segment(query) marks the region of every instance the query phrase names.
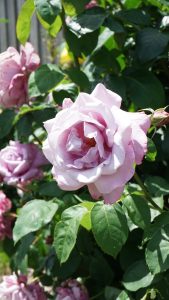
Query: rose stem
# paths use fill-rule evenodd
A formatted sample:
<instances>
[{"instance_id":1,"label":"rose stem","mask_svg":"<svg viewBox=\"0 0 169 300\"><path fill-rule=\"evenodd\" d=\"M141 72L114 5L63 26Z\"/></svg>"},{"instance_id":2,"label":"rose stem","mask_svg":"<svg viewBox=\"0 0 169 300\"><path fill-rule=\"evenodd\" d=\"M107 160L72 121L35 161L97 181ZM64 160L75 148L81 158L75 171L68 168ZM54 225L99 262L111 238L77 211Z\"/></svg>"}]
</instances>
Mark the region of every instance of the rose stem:
<instances>
[{"instance_id":1,"label":"rose stem","mask_svg":"<svg viewBox=\"0 0 169 300\"><path fill-rule=\"evenodd\" d=\"M139 175L135 172L134 177L135 181L138 183L142 190L147 201L152 204L152 206L156 209L161 212L163 212L163 209L162 209L154 202L146 188L144 184Z\"/></svg>"}]
</instances>

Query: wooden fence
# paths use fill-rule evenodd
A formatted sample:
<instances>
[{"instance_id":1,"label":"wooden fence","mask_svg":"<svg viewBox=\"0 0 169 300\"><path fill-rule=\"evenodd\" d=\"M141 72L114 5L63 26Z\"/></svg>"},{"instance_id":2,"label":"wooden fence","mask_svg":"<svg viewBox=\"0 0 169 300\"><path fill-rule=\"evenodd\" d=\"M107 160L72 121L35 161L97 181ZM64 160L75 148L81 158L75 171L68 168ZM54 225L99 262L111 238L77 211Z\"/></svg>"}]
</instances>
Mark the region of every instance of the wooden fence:
<instances>
[{"instance_id":1,"label":"wooden fence","mask_svg":"<svg viewBox=\"0 0 169 300\"><path fill-rule=\"evenodd\" d=\"M6 50L8 46L13 46L19 49L19 42L17 41L16 34L16 21L21 7L24 2L24 0L0 0L0 18L3 18L8 19L8 23L0 23L0 52L2 52ZM47 35L39 23L36 17L37 16L33 16L32 21L31 33L30 37L30 41L33 45L36 50L39 54L43 63L49 62L50 60L50 56L47 45Z\"/></svg>"}]
</instances>

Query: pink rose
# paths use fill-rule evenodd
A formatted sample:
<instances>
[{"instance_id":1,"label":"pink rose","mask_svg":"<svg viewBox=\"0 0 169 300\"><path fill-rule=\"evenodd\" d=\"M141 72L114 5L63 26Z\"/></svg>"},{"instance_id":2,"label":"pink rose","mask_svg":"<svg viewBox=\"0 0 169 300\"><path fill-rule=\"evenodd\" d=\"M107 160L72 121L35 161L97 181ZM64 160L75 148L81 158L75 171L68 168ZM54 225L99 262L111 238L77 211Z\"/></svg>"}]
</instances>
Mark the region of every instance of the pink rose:
<instances>
[{"instance_id":1,"label":"pink rose","mask_svg":"<svg viewBox=\"0 0 169 300\"><path fill-rule=\"evenodd\" d=\"M10 47L4 52L0 54L0 74L1 72L0 81L0 105L6 108L9 108L15 106L20 106L24 103L28 102L28 94L27 85L29 76L31 72L37 69L40 63L40 58L35 52L34 48L30 43L26 43L26 45L20 47L20 54L14 47Z\"/></svg>"},{"instance_id":2,"label":"pink rose","mask_svg":"<svg viewBox=\"0 0 169 300\"><path fill-rule=\"evenodd\" d=\"M124 189L125 184L131 179L134 173L134 164L141 164L143 157L147 150L147 139L146 135L147 131L150 126L150 117L143 113L136 113L126 112L120 109L121 101L121 97L115 93L105 88L103 84L98 84L94 90L90 95L86 93L80 93L75 103L67 105L68 101L66 99L66 106L63 102L63 110L58 113L55 118L45 122L45 126L48 136L43 146L44 154L53 166L52 172L60 187L64 190L76 190L86 185L95 200L102 196L104 199L105 203L112 203L119 199Z\"/></svg>"},{"instance_id":3,"label":"pink rose","mask_svg":"<svg viewBox=\"0 0 169 300\"><path fill-rule=\"evenodd\" d=\"M47 161L44 156L40 149L34 144L22 144L18 141L10 141L9 145L0 151L0 174L3 178L3 181L10 185L18 185L16 184L24 185L34 179L42 177L43 173L40 167L48 162Z\"/></svg>"},{"instance_id":4,"label":"pink rose","mask_svg":"<svg viewBox=\"0 0 169 300\"><path fill-rule=\"evenodd\" d=\"M77 281L78 280L73 279L69 279L61 284L61 286L57 288L57 295L56 300L89 300L89 297L86 288Z\"/></svg>"},{"instance_id":5,"label":"pink rose","mask_svg":"<svg viewBox=\"0 0 169 300\"><path fill-rule=\"evenodd\" d=\"M15 274L7 276L3 276L3 280L0 284L0 299L7 300L13 300L11 299L18 300L47 300L42 287L41 287L37 281L33 282L32 284L28 284L27 281L27 277L23 275L17 277Z\"/></svg>"}]
</instances>

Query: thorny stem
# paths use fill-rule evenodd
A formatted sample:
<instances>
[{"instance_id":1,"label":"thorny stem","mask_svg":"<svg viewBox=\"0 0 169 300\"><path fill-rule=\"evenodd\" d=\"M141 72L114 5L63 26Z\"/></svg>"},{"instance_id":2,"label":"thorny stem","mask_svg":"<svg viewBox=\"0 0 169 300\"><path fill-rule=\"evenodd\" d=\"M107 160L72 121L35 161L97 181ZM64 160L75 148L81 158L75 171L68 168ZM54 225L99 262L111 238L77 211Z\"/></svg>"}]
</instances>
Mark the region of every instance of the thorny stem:
<instances>
[{"instance_id":1,"label":"thorny stem","mask_svg":"<svg viewBox=\"0 0 169 300\"><path fill-rule=\"evenodd\" d=\"M161 208L154 202L146 188L143 182L137 173L135 172L134 176L135 180L139 185L141 188L147 201L157 210L162 213L163 211L163 209Z\"/></svg>"}]
</instances>

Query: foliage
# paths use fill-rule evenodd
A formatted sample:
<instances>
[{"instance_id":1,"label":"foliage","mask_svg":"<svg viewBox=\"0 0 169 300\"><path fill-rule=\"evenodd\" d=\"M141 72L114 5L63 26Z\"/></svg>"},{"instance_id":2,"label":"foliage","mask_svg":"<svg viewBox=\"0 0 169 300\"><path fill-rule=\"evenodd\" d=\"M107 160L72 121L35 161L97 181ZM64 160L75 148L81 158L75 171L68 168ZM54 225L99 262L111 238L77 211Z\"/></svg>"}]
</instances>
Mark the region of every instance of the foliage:
<instances>
[{"instance_id":1,"label":"foliage","mask_svg":"<svg viewBox=\"0 0 169 300\"><path fill-rule=\"evenodd\" d=\"M148 152L142 164L136 168L137 174L127 185L119 202L108 206L101 201L96 202L92 199L86 188L71 192L61 190L51 176L51 165L44 166L44 177L33 181L24 189L1 183L1 188L11 200L13 204L11 214L17 214L13 232L13 239L6 238L0 244L0 274L5 267L27 274L29 268L34 269L34 277L39 277L48 294L48 299L55 299L54 292L61 282L69 278L81 278L88 290L91 299L105 300L152 299L168 299L169 291L168 281L169 275L169 168L169 129L165 126L160 128L152 126L149 132ZM29 105L25 104L19 108L0 109L0 150L9 144L9 140L19 140L25 143L32 142L40 146L47 135L42 123L52 118L57 114L64 98L75 100L80 91L90 93L99 81L123 98L122 109L133 112L146 108L155 109L169 105L168 72L169 25L163 21L169 11L168 2L163 0L98 0L95 7L86 10L87 0L80 1L72 0L55 1L39 0L26 0L21 9L17 21L16 32L19 42L24 45L31 32L31 20L33 13L50 38L57 39L58 31L62 32L62 47L57 48L58 65L50 64L42 65L30 75L28 85L29 97L33 99ZM51 62L54 55L51 50ZM66 48L66 56L62 55Z\"/></svg>"}]
</instances>

